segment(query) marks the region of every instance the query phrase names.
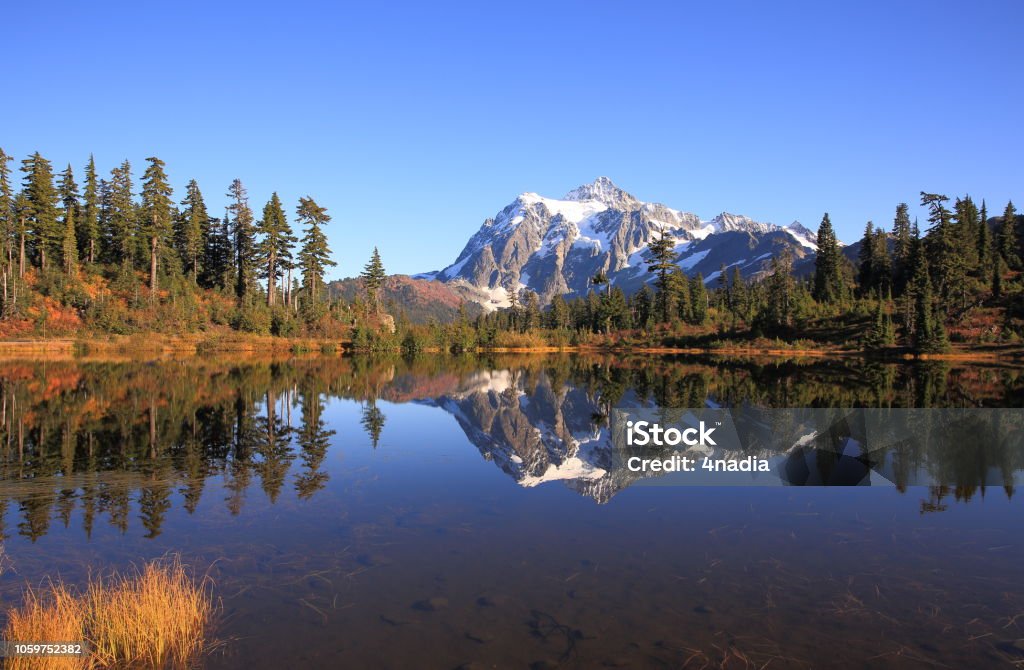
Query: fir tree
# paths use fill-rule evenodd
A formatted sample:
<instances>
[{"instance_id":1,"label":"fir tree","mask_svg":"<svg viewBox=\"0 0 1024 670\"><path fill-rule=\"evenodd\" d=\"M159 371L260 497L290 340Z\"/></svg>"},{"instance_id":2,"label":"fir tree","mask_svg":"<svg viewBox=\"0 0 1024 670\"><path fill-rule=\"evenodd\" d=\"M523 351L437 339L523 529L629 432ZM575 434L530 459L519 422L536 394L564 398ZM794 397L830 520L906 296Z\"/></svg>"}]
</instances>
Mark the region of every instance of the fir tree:
<instances>
[{"instance_id":1,"label":"fir tree","mask_svg":"<svg viewBox=\"0 0 1024 670\"><path fill-rule=\"evenodd\" d=\"M257 231L262 237L256 249L256 257L260 267L260 276L267 280L267 306L276 305L277 280L281 278L283 270L291 260L293 247L296 240L288 223L276 191L263 209L263 215L258 224Z\"/></svg>"},{"instance_id":2,"label":"fir tree","mask_svg":"<svg viewBox=\"0 0 1024 670\"><path fill-rule=\"evenodd\" d=\"M663 323L667 322L671 319L672 301L669 279L679 257L675 250L674 240L668 238L663 228L660 238L651 242L648 246L651 257L648 266L649 271L656 274L655 284L657 291L656 298L657 310Z\"/></svg>"},{"instance_id":3,"label":"fir tree","mask_svg":"<svg viewBox=\"0 0 1024 670\"><path fill-rule=\"evenodd\" d=\"M299 266L302 273L302 283L304 289L314 303L319 300L319 292L324 283L325 268L336 266L336 262L332 260L331 253L323 227L332 220L325 209L308 196L300 198L297 213L300 222L306 226L302 240L302 246L298 256Z\"/></svg>"},{"instance_id":4,"label":"fir tree","mask_svg":"<svg viewBox=\"0 0 1024 670\"><path fill-rule=\"evenodd\" d=\"M235 179L229 187L228 196L232 201L228 208L232 218L233 228L235 292L240 303L247 301L252 293L255 281L254 262L255 243L252 212L249 206L247 192L239 179Z\"/></svg>"},{"instance_id":5,"label":"fir tree","mask_svg":"<svg viewBox=\"0 0 1024 670\"><path fill-rule=\"evenodd\" d=\"M708 312L708 295L702 274L699 273L689 281L690 305L690 323L697 325L701 325L707 320Z\"/></svg>"},{"instance_id":6,"label":"fir tree","mask_svg":"<svg viewBox=\"0 0 1024 670\"><path fill-rule=\"evenodd\" d=\"M943 195L926 193L921 191L921 204L929 208L929 231L926 241L930 260L929 264L937 286L938 293L947 309L951 308L954 298L964 305L966 290L966 274L961 241L954 226L952 213L944 206L949 198Z\"/></svg>"},{"instance_id":7,"label":"fir tree","mask_svg":"<svg viewBox=\"0 0 1024 670\"><path fill-rule=\"evenodd\" d=\"M148 242L150 266L150 291L151 299L155 299L158 286L157 275L160 255L170 245L173 231L173 203L171 197L173 192L164 170L165 163L157 157L147 157L148 166L143 177L141 197L142 233Z\"/></svg>"},{"instance_id":8,"label":"fir tree","mask_svg":"<svg viewBox=\"0 0 1024 670\"><path fill-rule=\"evenodd\" d=\"M878 228L875 233L873 248L872 265L875 287L880 295L890 292L893 281L892 261L889 252L889 237L882 228Z\"/></svg>"},{"instance_id":9,"label":"fir tree","mask_svg":"<svg viewBox=\"0 0 1024 670\"><path fill-rule=\"evenodd\" d=\"M3 238L2 256L5 278L9 268L13 268L13 250L15 242L16 228L14 210L14 199L10 171L8 164L13 159L0 148L0 234Z\"/></svg>"},{"instance_id":10,"label":"fir tree","mask_svg":"<svg viewBox=\"0 0 1024 670\"><path fill-rule=\"evenodd\" d=\"M875 255L874 251L875 237L873 222L867 221L858 256L859 264L858 281L862 295L867 295L875 286L874 271L872 264Z\"/></svg>"},{"instance_id":11,"label":"fir tree","mask_svg":"<svg viewBox=\"0 0 1024 670\"><path fill-rule=\"evenodd\" d=\"M386 274L378 249L375 246L371 258L365 266L361 276L371 304L373 306L376 313L380 313L381 309L380 294ZM514 300L515 296L514 292L510 291L510 299Z\"/></svg>"},{"instance_id":12,"label":"fir tree","mask_svg":"<svg viewBox=\"0 0 1024 670\"><path fill-rule=\"evenodd\" d=\"M85 257L90 265L94 264L96 260L97 246L99 240L100 204L100 195L94 158L91 154L85 172L85 188L83 196L83 205L81 215L78 219L77 239L81 256Z\"/></svg>"},{"instance_id":13,"label":"fir tree","mask_svg":"<svg viewBox=\"0 0 1024 670\"><path fill-rule=\"evenodd\" d=\"M787 250L780 255L772 258L769 276L766 280L766 303L764 307L764 319L770 328L786 328L791 325L794 311L794 298L795 284L792 275L792 258ZM827 287L830 282L824 281L822 285ZM819 246L821 240L819 232Z\"/></svg>"},{"instance_id":14,"label":"fir tree","mask_svg":"<svg viewBox=\"0 0 1024 670\"><path fill-rule=\"evenodd\" d=\"M746 318L746 311L748 299L747 288L738 266L734 265L731 272L729 293L730 295L730 309L734 317L739 316Z\"/></svg>"},{"instance_id":15,"label":"fir tree","mask_svg":"<svg viewBox=\"0 0 1024 670\"><path fill-rule=\"evenodd\" d=\"M841 256L839 246L828 213L824 213L817 235L818 252L815 259L814 296L819 302L828 303L836 302L842 298L845 292L844 282L841 269Z\"/></svg>"},{"instance_id":16,"label":"fir tree","mask_svg":"<svg viewBox=\"0 0 1024 670\"><path fill-rule=\"evenodd\" d=\"M569 317L568 307L564 298L561 294L556 294L551 300L549 307L544 316L544 323L546 327L552 330L560 330L568 327Z\"/></svg>"},{"instance_id":17,"label":"fir tree","mask_svg":"<svg viewBox=\"0 0 1024 670\"><path fill-rule=\"evenodd\" d=\"M109 206L107 215L104 217L109 227L105 235L108 242L111 260L118 262L126 269L134 265L133 243L135 231L135 215L132 189L131 166L126 159L120 166L112 170L109 188Z\"/></svg>"},{"instance_id":18,"label":"fir tree","mask_svg":"<svg viewBox=\"0 0 1024 670\"><path fill-rule=\"evenodd\" d=\"M40 269L46 270L48 257L59 253L62 237L62 228L59 224L57 210L58 194L54 186L52 168L49 161L36 152L29 158L22 161L22 170L25 174L23 190L26 196L27 210L26 214L31 239L34 243Z\"/></svg>"},{"instance_id":19,"label":"fir tree","mask_svg":"<svg viewBox=\"0 0 1024 670\"><path fill-rule=\"evenodd\" d=\"M1004 262L1009 269L1014 270L1019 269L1020 265L1020 259L1018 255L1018 247L1016 225L1016 210L1011 200L1005 207L999 239L999 252Z\"/></svg>"},{"instance_id":20,"label":"fir tree","mask_svg":"<svg viewBox=\"0 0 1024 670\"><path fill-rule=\"evenodd\" d=\"M181 203L183 210L177 219L178 225L175 237L183 267L186 273L190 275L194 284L198 284L205 249L207 245L207 238L209 234L210 221L203 197L196 181L192 179L186 186L186 196Z\"/></svg>"},{"instance_id":21,"label":"fir tree","mask_svg":"<svg viewBox=\"0 0 1024 670\"><path fill-rule=\"evenodd\" d=\"M989 227L987 213L987 208L984 200L983 200L980 213L980 218L977 237L977 245L978 265L981 270L980 275L983 282L990 282L990 278L991 272L988 271L991 266L993 253L992 244L991 231Z\"/></svg>"},{"instance_id":22,"label":"fir tree","mask_svg":"<svg viewBox=\"0 0 1024 670\"><path fill-rule=\"evenodd\" d=\"M70 163L62 174L58 189L63 208L61 256L65 273L70 276L74 274L78 263L78 251L76 221L79 217L79 196L78 187L74 179L72 167Z\"/></svg>"}]
</instances>

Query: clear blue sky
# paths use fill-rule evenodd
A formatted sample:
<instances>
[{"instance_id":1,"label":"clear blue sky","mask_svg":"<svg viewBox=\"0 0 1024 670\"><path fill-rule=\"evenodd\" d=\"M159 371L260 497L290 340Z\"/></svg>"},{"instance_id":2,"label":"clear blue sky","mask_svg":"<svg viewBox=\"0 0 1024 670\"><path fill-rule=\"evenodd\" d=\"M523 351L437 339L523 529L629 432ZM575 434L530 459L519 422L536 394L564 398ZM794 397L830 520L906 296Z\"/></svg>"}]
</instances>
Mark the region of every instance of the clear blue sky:
<instances>
[{"instance_id":1,"label":"clear blue sky","mask_svg":"<svg viewBox=\"0 0 1024 670\"><path fill-rule=\"evenodd\" d=\"M329 232L341 277L357 273L376 243L390 272L413 273L450 264L479 224L525 190L555 196L603 174L644 200L659 201L709 218L724 210L782 224L798 219L813 229L828 210L842 240L857 239L868 219L889 226L898 201L915 203L919 190L987 197L990 211L998 214L1011 196L1024 204L1024 2L666 3L622 2L313 3L294 1L277 3L97 2L7 3L2 11L7 59L0 110L0 145L19 160L37 148L60 168L71 161L79 176L90 151L104 173L126 157L140 170L147 155L165 159L179 200L187 179L196 178L215 214L231 179L242 178L257 212L275 189L293 211L298 196L311 194L334 215Z\"/></svg>"}]
</instances>

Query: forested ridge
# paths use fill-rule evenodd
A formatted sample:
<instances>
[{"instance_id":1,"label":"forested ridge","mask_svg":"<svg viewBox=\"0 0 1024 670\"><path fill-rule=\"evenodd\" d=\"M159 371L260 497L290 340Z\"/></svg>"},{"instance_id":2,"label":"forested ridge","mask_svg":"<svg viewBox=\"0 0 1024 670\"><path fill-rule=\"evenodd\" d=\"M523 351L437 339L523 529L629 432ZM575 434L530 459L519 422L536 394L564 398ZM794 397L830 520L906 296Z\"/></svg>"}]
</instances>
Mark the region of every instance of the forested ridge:
<instances>
[{"instance_id":1,"label":"forested ridge","mask_svg":"<svg viewBox=\"0 0 1024 670\"><path fill-rule=\"evenodd\" d=\"M71 333L84 329L119 334L149 331L179 333L220 327L261 334L342 336L354 317L329 301L324 279L326 269L335 265L324 229L332 217L311 197L301 197L292 210L299 231L293 230L284 202L273 192L259 211L254 209L242 180L234 179L227 188L229 204L219 217L209 211L199 185L192 179L180 195L171 188L164 161L150 156L138 181L127 159L102 177L90 155L79 180L72 164L56 173L50 161L36 152L20 162L21 184L17 189L11 158L0 148L0 233L3 237L0 272L0 331L9 336L23 334L45 335Z\"/></svg>"}]
</instances>

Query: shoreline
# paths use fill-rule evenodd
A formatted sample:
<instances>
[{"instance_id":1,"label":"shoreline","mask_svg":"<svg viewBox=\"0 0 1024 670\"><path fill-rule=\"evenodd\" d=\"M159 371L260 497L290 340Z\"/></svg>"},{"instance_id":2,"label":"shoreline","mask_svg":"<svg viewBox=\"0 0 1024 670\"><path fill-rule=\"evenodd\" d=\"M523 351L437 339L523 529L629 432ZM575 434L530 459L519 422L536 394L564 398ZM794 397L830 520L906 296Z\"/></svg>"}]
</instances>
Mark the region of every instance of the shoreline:
<instances>
[{"instance_id":1,"label":"shoreline","mask_svg":"<svg viewBox=\"0 0 1024 670\"><path fill-rule=\"evenodd\" d=\"M179 336L137 335L109 336L105 339L62 338L41 338L0 340L0 360L18 360L42 358L53 360L123 359L130 360L190 357L221 354L246 354L258 357L266 356L373 355L397 353L401 351L375 352L353 351L350 340L304 338L283 338L270 336L206 337L193 335ZM887 362L940 361L997 363L1024 360L1024 347L1017 345L987 345L957 348L941 353L914 353L901 348L880 351L827 347L798 349L773 346L698 346L676 347L631 345L625 346L603 346L597 343L559 346L476 348L467 354L558 354L756 357L785 359L804 358L843 358L858 357ZM421 353L432 354L447 353L437 347L427 347Z\"/></svg>"}]
</instances>

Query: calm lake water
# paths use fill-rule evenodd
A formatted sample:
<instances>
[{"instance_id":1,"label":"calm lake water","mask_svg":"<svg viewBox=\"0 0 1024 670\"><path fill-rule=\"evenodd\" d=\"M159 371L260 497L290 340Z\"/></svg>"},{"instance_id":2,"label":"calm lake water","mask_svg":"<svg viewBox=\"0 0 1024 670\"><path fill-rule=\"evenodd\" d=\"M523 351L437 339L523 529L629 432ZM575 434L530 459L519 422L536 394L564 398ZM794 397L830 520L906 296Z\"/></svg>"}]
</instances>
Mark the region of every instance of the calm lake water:
<instances>
[{"instance_id":1,"label":"calm lake water","mask_svg":"<svg viewBox=\"0 0 1024 670\"><path fill-rule=\"evenodd\" d=\"M204 663L209 668L353 667L383 668L530 667L898 668L1022 667L1024 660L1024 515L1013 485L1024 469L1024 452L966 443L952 451L912 454L913 467L942 474L943 486L831 487L654 487L630 473L603 468L611 408L757 405L767 407L1022 407L1024 372L1020 367L874 364L860 361L765 362L684 358L586 358L567 356L536 357L386 359L322 358L274 362L0 363L0 498L4 559L0 596L5 606L18 602L25 583L56 575L80 584L90 572L119 569L172 552L212 576L223 604L215 634L223 643Z\"/></svg>"}]
</instances>

